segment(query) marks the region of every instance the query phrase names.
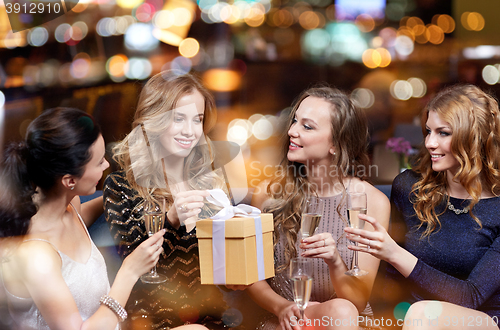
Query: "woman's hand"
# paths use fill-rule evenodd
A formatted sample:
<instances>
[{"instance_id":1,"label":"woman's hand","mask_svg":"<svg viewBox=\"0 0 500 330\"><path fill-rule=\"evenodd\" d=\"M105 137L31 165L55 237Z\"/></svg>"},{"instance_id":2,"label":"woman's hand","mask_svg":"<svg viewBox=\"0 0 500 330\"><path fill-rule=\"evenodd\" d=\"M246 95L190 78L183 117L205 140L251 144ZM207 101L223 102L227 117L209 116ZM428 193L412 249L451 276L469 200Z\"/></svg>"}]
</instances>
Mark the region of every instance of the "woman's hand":
<instances>
[{"instance_id":1,"label":"woman's hand","mask_svg":"<svg viewBox=\"0 0 500 330\"><path fill-rule=\"evenodd\" d=\"M203 204L204 198L210 196L209 192L206 190L192 190L176 193L174 200L174 204L167 213L168 220L173 227L177 229L180 225L184 225L187 220L195 221L197 215L201 212L201 208L205 205Z\"/></svg>"},{"instance_id":2,"label":"woman's hand","mask_svg":"<svg viewBox=\"0 0 500 330\"><path fill-rule=\"evenodd\" d=\"M305 250L301 252L301 257L321 258L329 265L333 265L337 262L342 260L338 252L335 241L330 233L321 233L310 237L306 238L301 241L300 248Z\"/></svg>"},{"instance_id":3,"label":"woman's hand","mask_svg":"<svg viewBox=\"0 0 500 330\"><path fill-rule=\"evenodd\" d=\"M300 327L292 327L291 323L294 319L298 321L302 318L301 317L300 311L296 304L293 302L289 302L284 308L279 311L276 315L283 330L287 330L300 329ZM304 318L307 319L307 317Z\"/></svg>"},{"instance_id":4,"label":"woman's hand","mask_svg":"<svg viewBox=\"0 0 500 330\"><path fill-rule=\"evenodd\" d=\"M400 247L390 236L382 225L380 225L376 219L367 215L359 214L359 218L373 225L374 231L369 231L347 227L344 229L347 234L347 238L352 241L362 244L357 246L349 245L348 248L352 250L368 253L384 261L391 262L393 256Z\"/></svg>"},{"instance_id":5,"label":"woman's hand","mask_svg":"<svg viewBox=\"0 0 500 330\"><path fill-rule=\"evenodd\" d=\"M126 270L137 280L142 275L150 271L158 261L160 255L163 250L162 246L164 238L163 237L166 231L164 228L143 242L128 256L124 259L122 267Z\"/></svg>"}]
</instances>

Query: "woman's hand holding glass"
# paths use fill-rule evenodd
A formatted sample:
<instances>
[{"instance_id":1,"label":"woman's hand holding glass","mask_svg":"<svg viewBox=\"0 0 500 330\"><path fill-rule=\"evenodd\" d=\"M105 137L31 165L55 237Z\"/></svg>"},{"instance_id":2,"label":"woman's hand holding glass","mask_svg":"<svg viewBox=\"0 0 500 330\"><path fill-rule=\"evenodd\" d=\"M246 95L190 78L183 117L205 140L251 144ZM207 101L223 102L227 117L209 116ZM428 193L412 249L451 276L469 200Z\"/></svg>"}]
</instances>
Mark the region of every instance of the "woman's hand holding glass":
<instances>
[{"instance_id":1,"label":"woman's hand holding glass","mask_svg":"<svg viewBox=\"0 0 500 330\"><path fill-rule=\"evenodd\" d=\"M152 236L156 233L160 232L164 232L165 211L166 203L165 198L160 197L155 200L148 200L144 202L143 211L143 217L146 230L149 236ZM157 284L165 282L167 279L166 275L158 274L156 270L156 262L152 267L151 271L141 276L142 282L152 284ZM162 240L160 247L164 244Z\"/></svg>"},{"instance_id":2,"label":"woman's hand holding glass","mask_svg":"<svg viewBox=\"0 0 500 330\"><path fill-rule=\"evenodd\" d=\"M143 242L129 255L124 259L122 268L127 269L139 280L140 276L150 271L156 264L163 250L162 246L164 238L163 237L165 233L165 229L163 229L158 232Z\"/></svg>"},{"instance_id":3,"label":"woman's hand holding glass","mask_svg":"<svg viewBox=\"0 0 500 330\"><path fill-rule=\"evenodd\" d=\"M337 249L336 242L330 233L320 233L302 240L300 246L299 246L302 251L300 251L300 256L304 257L313 258L321 258L329 265L334 265L337 261L341 260Z\"/></svg>"},{"instance_id":4,"label":"woman's hand holding glass","mask_svg":"<svg viewBox=\"0 0 500 330\"><path fill-rule=\"evenodd\" d=\"M400 247L387 232L385 228L374 218L370 216L360 214L359 218L373 225L374 231L370 231L362 229L358 229L347 227L343 230L347 233L347 239L360 244L356 245L350 245L348 248L352 250L371 254L372 255L379 259L392 263L392 258L396 252L400 249Z\"/></svg>"}]
</instances>

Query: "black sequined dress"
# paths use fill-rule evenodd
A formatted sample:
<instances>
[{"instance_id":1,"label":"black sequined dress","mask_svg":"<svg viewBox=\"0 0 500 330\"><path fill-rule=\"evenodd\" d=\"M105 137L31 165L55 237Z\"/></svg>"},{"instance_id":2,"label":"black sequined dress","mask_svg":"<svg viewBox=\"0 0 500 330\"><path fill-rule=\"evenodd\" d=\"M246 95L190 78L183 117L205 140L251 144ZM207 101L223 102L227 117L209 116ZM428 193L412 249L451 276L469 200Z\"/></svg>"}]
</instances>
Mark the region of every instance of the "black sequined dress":
<instances>
[{"instance_id":1,"label":"black sequined dress","mask_svg":"<svg viewBox=\"0 0 500 330\"><path fill-rule=\"evenodd\" d=\"M163 251L157 266L157 271L167 276L168 280L161 284L144 284L139 280L133 289L126 307L129 317L126 323L121 326L125 329L167 329L186 324L195 323L204 325L211 329L220 329L225 328L222 318L224 313L228 308L223 299L223 295L217 286L207 285L201 285L200 278L198 243L196 237L196 229L188 233L183 225L177 231L166 221L165 227L167 231L164 237ZM143 220L143 200L126 180L124 172L116 172L109 175L104 184L104 192L105 216L121 257L124 258L148 237Z\"/></svg>"}]
</instances>

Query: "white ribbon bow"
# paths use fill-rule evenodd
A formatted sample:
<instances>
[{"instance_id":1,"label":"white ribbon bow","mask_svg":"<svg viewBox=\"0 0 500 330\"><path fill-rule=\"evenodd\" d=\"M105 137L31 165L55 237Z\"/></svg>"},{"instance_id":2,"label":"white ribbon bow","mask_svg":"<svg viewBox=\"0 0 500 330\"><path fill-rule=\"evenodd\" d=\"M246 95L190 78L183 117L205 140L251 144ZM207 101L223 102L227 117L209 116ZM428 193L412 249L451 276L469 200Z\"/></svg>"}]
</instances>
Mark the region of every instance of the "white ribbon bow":
<instances>
[{"instance_id":1,"label":"white ribbon bow","mask_svg":"<svg viewBox=\"0 0 500 330\"><path fill-rule=\"evenodd\" d=\"M222 189L213 189L207 191L211 194L206 198L208 202L223 208L214 216L210 218L213 220L227 220L231 218L236 216L243 217L253 217L262 213L258 208L245 204L241 204L236 206L232 206L231 203L226 194ZM188 233L195 228L197 219L191 219L186 221L185 220L186 230Z\"/></svg>"}]
</instances>

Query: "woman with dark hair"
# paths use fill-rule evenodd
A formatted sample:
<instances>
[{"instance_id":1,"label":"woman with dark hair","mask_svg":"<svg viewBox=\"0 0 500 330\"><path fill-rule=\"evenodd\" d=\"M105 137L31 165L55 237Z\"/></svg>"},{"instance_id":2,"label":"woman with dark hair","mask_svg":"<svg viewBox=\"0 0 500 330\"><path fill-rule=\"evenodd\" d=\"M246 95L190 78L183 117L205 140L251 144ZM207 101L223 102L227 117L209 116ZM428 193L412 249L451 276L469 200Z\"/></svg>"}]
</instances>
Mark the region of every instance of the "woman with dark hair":
<instances>
[{"instance_id":1,"label":"woman with dark hair","mask_svg":"<svg viewBox=\"0 0 500 330\"><path fill-rule=\"evenodd\" d=\"M362 111L356 107L345 93L331 87L318 87L305 90L293 105L287 125L288 129L283 147L284 155L280 171L269 181L264 181L256 190L251 203L274 216L274 235L276 276L268 281L259 281L246 290L256 302L274 315L262 323L262 328L290 330L300 316L299 310L293 301L288 271L290 260L298 255L313 258L313 284L311 302L305 311L305 315L312 324L322 326L328 329L358 329L358 312L365 317L373 317L368 301L379 265L379 259L369 256L360 256L359 263L361 268L368 271L368 275L360 277L349 276L344 273L351 268L352 255L347 248L347 241L342 231L347 224L346 192L366 192L368 202L367 213L380 219L383 226L387 227L389 219L389 202L386 196L363 179L369 170L367 153L368 133L366 119ZM301 214L308 196L317 196L325 200L325 209L316 235L300 240L299 234ZM331 321L324 323L325 317Z\"/></svg>"},{"instance_id":2,"label":"woman with dark hair","mask_svg":"<svg viewBox=\"0 0 500 330\"><path fill-rule=\"evenodd\" d=\"M407 228L403 247L399 246L373 216L365 216L365 220L375 227L374 232L346 229L348 233L361 236L351 238L366 245L369 241L370 249L351 247L386 261L400 273L398 279L408 286L413 304L406 314L404 329L469 329L473 327L484 329L497 329L500 312L500 223L498 215L500 210L500 113L497 101L474 85L456 85L441 91L427 106L422 115L422 130L425 136L425 142L413 171L406 171L395 178L391 193L396 211L394 221L403 220Z\"/></svg>"},{"instance_id":3,"label":"woman with dark hair","mask_svg":"<svg viewBox=\"0 0 500 330\"><path fill-rule=\"evenodd\" d=\"M86 227L95 220L95 216L102 208L102 199L81 205L78 195L93 194L104 170L109 166L104 157L105 152L104 141L97 125L90 116L79 110L68 108L55 108L44 112L29 125L25 141L11 145L5 152L1 175L3 188L0 204L0 236L4 241L9 238L10 244L4 246L2 263L3 281L12 318L19 329L119 329L118 322L126 318L126 313L121 306L125 304L133 286L141 274L146 273L156 262L161 252L162 231L151 237L124 261L116 276L113 286L110 289L104 259L90 238Z\"/></svg>"},{"instance_id":4,"label":"woman with dark hair","mask_svg":"<svg viewBox=\"0 0 500 330\"><path fill-rule=\"evenodd\" d=\"M167 276L166 282L154 285L140 283L136 285L126 308L131 316L128 327L132 329L140 324L158 328L168 328L189 323L203 324L210 328L223 328L222 315L227 308L221 293L216 286L201 285L196 229L188 229L184 224L194 221L198 216L209 212L203 204L204 197L209 196L207 189L225 188L224 180L213 170L214 157L210 140L205 134L212 128L216 121L215 103L212 96L195 77L189 74L178 75L173 71L164 71L150 78L141 91L131 131L114 149L114 158L123 170L109 174L104 186L105 215L118 246L119 253L123 258L136 249L139 244L147 238L142 209L145 201L165 198L167 206L163 250L157 267L158 273Z\"/></svg>"}]
</instances>

